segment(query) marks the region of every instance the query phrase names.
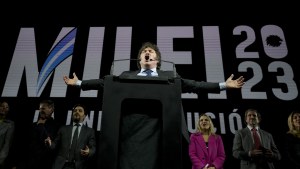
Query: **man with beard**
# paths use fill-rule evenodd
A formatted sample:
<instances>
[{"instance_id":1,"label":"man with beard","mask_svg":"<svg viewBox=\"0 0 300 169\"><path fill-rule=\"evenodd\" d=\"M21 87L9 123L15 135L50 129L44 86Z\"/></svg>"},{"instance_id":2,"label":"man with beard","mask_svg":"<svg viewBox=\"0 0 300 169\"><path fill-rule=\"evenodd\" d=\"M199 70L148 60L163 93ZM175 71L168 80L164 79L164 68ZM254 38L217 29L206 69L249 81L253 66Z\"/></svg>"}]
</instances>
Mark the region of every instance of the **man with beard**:
<instances>
[{"instance_id":1,"label":"man with beard","mask_svg":"<svg viewBox=\"0 0 300 169\"><path fill-rule=\"evenodd\" d=\"M32 132L29 134L32 134L28 137L31 138L29 144L29 148L30 149L26 150L28 154L28 158L24 158L24 163L19 167L23 168L23 167L27 169L50 169L52 164L54 160L54 152L52 151L45 145L44 140L47 138L54 138L56 134L58 129L58 125L57 124L54 120L52 116L54 112L54 102L51 100L42 100L39 105L39 116L37 121L32 124Z\"/></svg>"},{"instance_id":2,"label":"man with beard","mask_svg":"<svg viewBox=\"0 0 300 169\"><path fill-rule=\"evenodd\" d=\"M271 134L259 128L259 124L261 120L261 115L254 109L249 109L245 111L245 120L248 126L236 132L234 139L232 151L233 151L233 156L241 161L240 166L241 169L274 169L274 165L273 162L281 159L281 156L279 152Z\"/></svg>"},{"instance_id":3,"label":"man with beard","mask_svg":"<svg viewBox=\"0 0 300 169\"><path fill-rule=\"evenodd\" d=\"M44 142L52 149L57 149L58 153L52 168L55 169L83 169L87 168L89 159L95 154L96 148L95 133L94 129L88 127L82 124L87 114L87 112L84 105L78 104L73 107L72 112L72 124L63 126L59 130L57 136L54 140L49 137Z\"/></svg>"}]
</instances>

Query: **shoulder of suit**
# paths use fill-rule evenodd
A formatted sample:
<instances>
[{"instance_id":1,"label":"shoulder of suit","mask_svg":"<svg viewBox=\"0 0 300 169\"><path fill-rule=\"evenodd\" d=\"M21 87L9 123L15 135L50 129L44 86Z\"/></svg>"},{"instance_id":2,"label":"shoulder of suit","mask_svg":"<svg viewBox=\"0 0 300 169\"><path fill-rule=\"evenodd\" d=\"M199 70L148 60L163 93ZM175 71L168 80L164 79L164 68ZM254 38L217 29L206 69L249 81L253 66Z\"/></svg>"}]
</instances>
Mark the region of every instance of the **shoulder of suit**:
<instances>
[{"instance_id":1,"label":"shoulder of suit","mask_svg":"<svg viewBox=\"0 0 300 169\"><path fill-rule=\"evenodd\" d=\"M259 128L258 132L259 130L261 133L270 134L272 134L270 132L263 130Z\"/></svg>"},{"instance_id":2,"label":"shoulder of suit","mask_svg":"<svg viewBox=\"0 0 300 169\"><path fill-rule=\"evenodd\" d=\"M70 125L65 125L61 126L62 129L71 128L73 127L72 124L68 124Z\"/></svg>"},{"instance_id":3,"label":"shoulder of suit","mask_svg":"<svg viewBox=\"0 0 300 169\"><path fill-rule=\"evenodd\" d=\"M243 128L239 130L236 131L236 133L245 133L249 131L251 131L246 127L244 128Z\"/></svg>"},{"instance_id":4,"label":"shoulder of suit","mask_svg":"<svg viewBox=\"0 0 300 169\"><path fill-rule=\"evenodd\" d=\"M6 119L2 122L10 124L14 124L14 121L7 119Z\"/></svg>"},{"instance_id":5,"label":"shoulder of suit","mask_svg":"<svg viewBox=\"0 0 300 169\"><path fill-rule=\"evenodd\" d=\"M15 126L14 121L13 121L6 119L2 122L4 123L2 124L8 128L13 128Z\"/></svg>"},{"instance_id":6,"label":"shoulder of suit","mask_svg":"<svg viewBox=\"0 0 300 169\"><path fill-rule=\"evenodd\" d=\"M157 73L163 75L174 76L174 71L168 70L169 71L161 70L157 70ZM177 72L175 76L178 78L182 78L181 77Z\"/></svg>"},{"instance_id":7,"label":"shoulder of suit","mask_svg":"<svg viewBox=\"0 0 300 169\"><path fill-rule=\"evenodd\" d=\"M94 130L94 129L90 127L85 124L83 124L82 127L83 128L91 129Z\"/></svg>"},{"instance_id":8,"label":"shoulder of suit","mask_svg":"<svg viewBox=\"0 0 300 169\"><path fill-rule=\"evenodd\" d=\"M213 134L212 136L214 136L216 138L221 138L221 135L217 134Z\"/></svg>"},{"instance_id":9,"label":"shoulder of suit","mask_svg":"<svg viewBox=\"0 0 300 169\"><path fill-rule=\"evenodd\" d=\"M135 71L123 71L119 76L129 75L136 74L137 74L141 71L137 70Z\"/></svg>"},{"instance_id":10,"label":"shoulder of suit","mask_svg":"<svg viewBox=\"0 0 300 169\"><path fill-rule=\"evenodd\" d=\"M137 71L124 71L121 73L132 73Z\"/></svg>"},{"instance_id":11,"label":"shoulder of suit","mask_svg":"<svg viewBox=\"0 0 300 169\"><path fill-rule=\"evenodd\" d=\"M196 133L192 133L190 136L190 138L196 138L203 135L199 132L194 132Z\"/></svg>"}]
</instances>

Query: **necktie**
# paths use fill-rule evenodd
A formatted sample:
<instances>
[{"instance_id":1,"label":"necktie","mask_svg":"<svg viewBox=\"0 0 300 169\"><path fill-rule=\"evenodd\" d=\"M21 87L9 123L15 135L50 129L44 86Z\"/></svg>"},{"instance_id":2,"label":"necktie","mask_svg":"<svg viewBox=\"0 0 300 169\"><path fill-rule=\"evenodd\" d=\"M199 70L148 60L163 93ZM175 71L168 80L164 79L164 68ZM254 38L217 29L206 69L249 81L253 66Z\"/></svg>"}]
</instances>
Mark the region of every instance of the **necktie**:
<instances>
[{"instance_id":1,"label":"necktie","mask_svg":"<svg viewBox=\"0 0 300 169\"><path fill-rule=\"evenodd\" d=\"M255 149L259 149L261 145L260 139L257 133L257 130L254 128L251 129L254 141L255 147Z\"/></svg>"},{"instance_id":2,"label":"necktie","mask_svg":"<svg viewBox=\"0 0 300 169\"><path fill-rule=\"evenodd\" d=\"M71 144L70 148L69 157L69 161L71 162L75 160L77 143L78 139L78 129L80 125L80 124L77 123L73 126L76 126L76 128L73 135Z\"/></svg>"},{"instance_id":3,"label":"necktie","mask_svg":"<svg viewBox=\"0 0 300 169\"><path fill-rule=\"evenodd\" d=\"M148 75L145 76L152 76L151 73L154 72L150 69L147 69L143 71Z\"/></svg>"}]
</instances>

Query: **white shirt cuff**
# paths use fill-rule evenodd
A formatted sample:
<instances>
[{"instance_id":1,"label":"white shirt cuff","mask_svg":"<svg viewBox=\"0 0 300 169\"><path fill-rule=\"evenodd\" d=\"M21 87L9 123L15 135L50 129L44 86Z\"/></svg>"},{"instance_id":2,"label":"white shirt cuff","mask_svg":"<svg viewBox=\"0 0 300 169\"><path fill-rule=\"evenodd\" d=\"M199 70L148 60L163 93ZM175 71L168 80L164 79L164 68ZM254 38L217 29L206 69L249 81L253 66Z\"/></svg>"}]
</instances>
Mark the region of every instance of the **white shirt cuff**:
<instances>
[{"instance_id":1,"label":"white shirt cuff","mask_svg":"<svg viewBox=\"0 0 300 169\"><path fill-rule=\"evenodd\" d=\"M220 89L221 90L225 90L226 88L226 82L221 82L219 83Z\"/></svg>"},{"instance_id":2,"label":"white shirt cuff","mask_svg":"<svg viewBox=\"0 0 300 169\"><path fill-rule=\"evenodd\" d=\"M77 80L76 82L76 86L81 86L82 81L81 80Z\"/></svg>"}]
</instances>

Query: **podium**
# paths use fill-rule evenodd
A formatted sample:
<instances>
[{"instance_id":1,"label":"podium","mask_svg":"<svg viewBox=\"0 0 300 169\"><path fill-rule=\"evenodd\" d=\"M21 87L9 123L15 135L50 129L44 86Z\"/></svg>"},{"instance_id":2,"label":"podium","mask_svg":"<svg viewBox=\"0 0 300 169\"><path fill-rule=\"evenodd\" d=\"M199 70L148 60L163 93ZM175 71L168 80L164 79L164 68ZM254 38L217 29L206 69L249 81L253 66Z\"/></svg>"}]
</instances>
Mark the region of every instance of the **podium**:
<instances>
[{"instance_id":1,"label":"podium","mask_svg":"<svg viewBox=\"0 0 300 169\"><path fill-rule=\"evenodd\" d=\"M182 165L182 138L181 127L182 123L181 90L181 82L179 78L158 77L128 76L119 76L109 75L104 78L104 87L103 98L102 115L101 130L99 140L98 153L98 165L100 169L118 169L120 146L120 132L122 129L120 125L122 118L122 114L128 100L149 100L159 104L160 114L158 115L162 124L161 145L161 166L162 169L181 169ZM136 104L136 109L138 109L140 105Z\"/></svg>"}]
</instances>

